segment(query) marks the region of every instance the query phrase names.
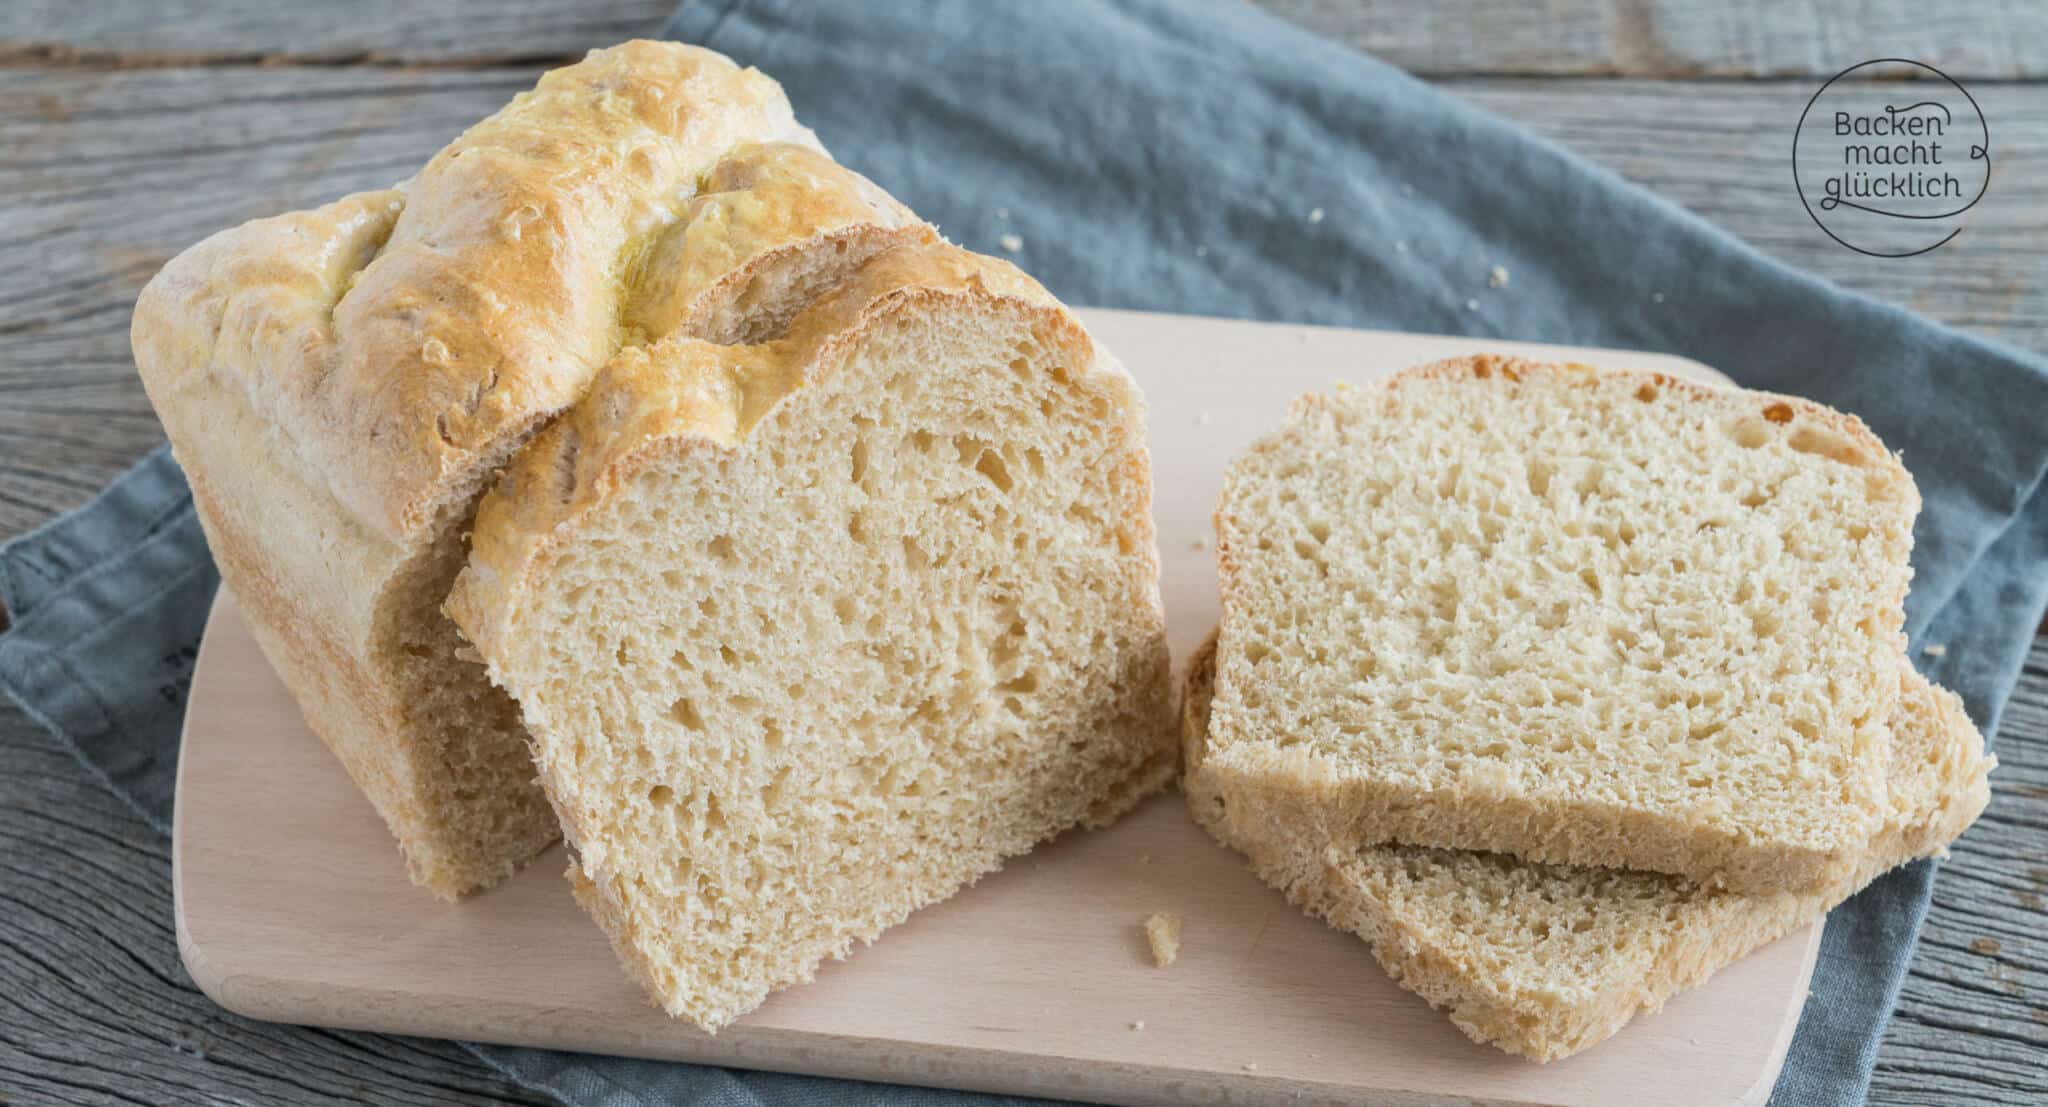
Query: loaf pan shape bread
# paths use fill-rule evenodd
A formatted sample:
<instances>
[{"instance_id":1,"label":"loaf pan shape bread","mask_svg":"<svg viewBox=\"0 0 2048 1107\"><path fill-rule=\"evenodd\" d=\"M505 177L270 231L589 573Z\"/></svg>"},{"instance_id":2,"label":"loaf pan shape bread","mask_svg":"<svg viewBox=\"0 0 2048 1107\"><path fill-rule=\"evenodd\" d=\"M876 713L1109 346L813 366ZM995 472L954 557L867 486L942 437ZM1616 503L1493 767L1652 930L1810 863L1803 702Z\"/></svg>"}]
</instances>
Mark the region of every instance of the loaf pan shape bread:
<instances>
[{"instance_id":1,"label":"loaf pan shape bread","mask_svg":"<svg viewBox=\"0 0 2048 1107\"><path fill-rule=\"evenodd\" d=\"M713 1031L890 926L1072 825L1102 825L1174 778L1178 757L1141 399L1129 376L1049 295L1010 265L931 240L886 251L733 343L678 335L616 355L583 401L532 443L485 498L449 611L523 710L542 780L572 847L571 883L630 971L667 1011Z\"/></svg>"},{"instance_id":2,"label":"loaf pan shape bread","mask_svg":"<svg viewBox=\"0 0 2048 1107\"><path fill-rule=\"evenodd\" d=\"M1892 715L1887 808L1851 871L1830 886L1806 892L1738 894L1664 874L1532 863L1501 854L1410 846L1336 847L1319 838L1290 795L1222 790L1204 767L1214 669L1213 639L1191 660L1183 703L1186 797L1193 815L1215 838L1247 855L1257 873L1307 912L1362 938L1395 981L1443 1011L1472 1039L1538 1061L1556 1060L1594 1045L1739 958L1821 916L1882 872L1913 859L1937 854L1974 821L1988 803L1988 774L1994 763L1956 697L1921 678L1901 657L1894 664L1902 692Z\"/></svg>"},{"instance_id":3,"label":"loaf pan shape bread","mask_svg":"<svg viewBox=\"0 0 2048 1107\"><path fill-rule=\"evenodd\" d=\"M1790 397L1707 387L1659 376L1478 356L1414 369L1378 386L1300 399L1286 426L1230 465L1216 518L1222 607L1211 762L1217 775L1285 785L1322 818L1332 844L1403 843L1512 853L1529 859L1668 872L1747 892L1831 887L1855 867L1886 804L1885 729L1898 695L1901 613L1918 492L1901 464L1854 418Z\"/></svg>"},{"instance_id":4,"label":"loaf pan shape bread","mask_svg":"<svg viewBox=\"0 0 2048 1107\"><path fill-rule=\"evenodd\" d=\"M619 352L677 332L730 340L775 323L793 282L820 281L893 243L933 237L907 210L822 156L773 81L707 50L633 41L559 70L459 137L401 186L223 231L177 256L143 291L133 319L132 343L143 381L187 476L213 552L266 654L318 732L392 827L415 881L446 897L497 882L557 837L513 702L486 679L441 608L465 554L471 515L487 481Z\"/></svg>"}]
</instances>

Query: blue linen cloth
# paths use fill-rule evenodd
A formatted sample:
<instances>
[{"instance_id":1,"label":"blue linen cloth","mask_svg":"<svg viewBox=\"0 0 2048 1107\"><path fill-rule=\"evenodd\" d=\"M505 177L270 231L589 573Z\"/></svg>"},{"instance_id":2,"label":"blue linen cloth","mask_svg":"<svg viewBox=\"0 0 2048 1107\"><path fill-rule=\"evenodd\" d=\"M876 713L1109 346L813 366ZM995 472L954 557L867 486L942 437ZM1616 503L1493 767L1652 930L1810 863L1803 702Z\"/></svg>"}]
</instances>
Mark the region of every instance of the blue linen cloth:
<instances>
[{"instance_id":1,"label":"blue linen cloth","mask_svg":"<svg viewBox=\"0 0 2048 1107\"><path fill-rule=\"evenodd\" d=\"M1803 394L1859 414L1906 460L1924 495L1906 623L1914 642L1947 645L1941 657L1915 652L1923 672L1962 695L1976 724L1992 734L2048 594L2048 364L1802 276L1599 168L1386 66L1238 4L1087 0L1005 6L962 0L885 7L856 0L695 0L676 13L666 32L774 73L827 146L969 247L1011 257L1072 303L1671 351L1715 365L1748 386ZM215 579L177 469L160 450L82 510L0 548L0 592L14 623L0 643L0 685L160 828L167 823L182 687ZM1859 1103L1927 905L1935 864L1917 863L1881 880L1830 916L1810 999L1772 1102L1787 1107ZM995 1097L476 1045L478 1056L520 1082L574 1104L997 1104ZM1488 285L1494 265L1511 274L1506 288Z\"/></svg>"}]
</instances>

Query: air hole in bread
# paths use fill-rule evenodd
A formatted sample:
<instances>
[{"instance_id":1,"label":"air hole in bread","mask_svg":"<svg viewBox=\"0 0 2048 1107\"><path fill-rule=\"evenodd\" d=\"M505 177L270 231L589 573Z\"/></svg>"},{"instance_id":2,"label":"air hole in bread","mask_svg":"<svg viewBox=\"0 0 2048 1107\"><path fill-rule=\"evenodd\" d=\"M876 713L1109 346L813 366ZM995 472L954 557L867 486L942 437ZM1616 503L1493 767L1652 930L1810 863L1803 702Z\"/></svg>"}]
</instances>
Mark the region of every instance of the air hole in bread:
<instances>
[{"instance_id":1,"label":"air hole in bread","mask_svg":"<svg viewBox=\"0 0 2048 1107\"><path fill-rule=\"evenodd\" d=\"M857 485L864 484L868 470L868 443L866 437L856 437L850 452L849 477L851 483Z\"/></svg>"},{"instance_id":2,"label":"air hole in bread","mask_svg":"<svg viewBox=\"0 0 2048 1107\"><path fill-rule=\"evenodd\" d=\"M993 450L984 448L975 464L976 471L980 473L1000 492L1006 494L1011 490L1012 482L1007 466L1001 456Z\"/></svg>"},{"instance_id":3,"label":"air hole in bread","mask_svg":"<svg viewBox=\"0 0 2048 1107\"><path fill-rule=\"evenodd\" d=\"M1753 419L1742 419L1727 429L1728 437L1743 449L1755 449L1763 446L1773 438L1770 429L1763 423Z\"/></svg>"},{"instance_id":4,"label":"air hole in bread","mask_svg":"<svg viewBox=\"0 0 2048 1107\"><path fill-rule=\"evenodd\" d=\"M1800 453L1825 457L1833 461L1852 466L1862 466L1865 462L1863 452L1847 438L1809 424L1803 424L1793 431L1788 443L1791 449Z\"/></svg>"},{"instance_id":5,"label":"air hole in bread","mask_svg":"<svg viewBox=\"0 0 2048 1107\"><path fill-rule=\"evenodd\" d=\"M1028 670L1011 680L1007 681L998 686L1003 692L1018 695L1026 695L1037 692L1040 686L1039 675L1035 672Z\"/></svg>"}]
</instances>

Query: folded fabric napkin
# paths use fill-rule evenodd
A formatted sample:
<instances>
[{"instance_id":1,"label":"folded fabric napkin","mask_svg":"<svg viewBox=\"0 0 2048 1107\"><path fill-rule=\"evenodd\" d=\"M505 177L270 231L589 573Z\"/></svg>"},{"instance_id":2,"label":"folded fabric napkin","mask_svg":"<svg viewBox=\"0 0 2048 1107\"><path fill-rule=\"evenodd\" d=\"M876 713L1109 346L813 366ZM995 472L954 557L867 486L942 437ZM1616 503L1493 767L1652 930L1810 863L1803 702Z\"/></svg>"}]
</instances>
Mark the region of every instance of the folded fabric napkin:
<instances>
[{"instance_id":1,"label":"folded fabric napkin","mask_svg":"<svg viewBox=\"0 0 2048 1107\"><path fill-rule=\"evenodd\" d=\"M838 155L972 248L1013 257L1068 302L1667 351L1706 361L1748 386L1800 393L1861 415L1906 461L1924 493L1907 626L1915 641L1949 648L1915 656L1929 676L1961 693L1979 727L1992 733L2048 594L2047 367L2040 359L1947 329L1797 274L1642 190L1383 65L1246 7L1151 0L873 5L856 0L695 0L676 14L666 32L758 66L782 80L800 115ZM0 646L0 683L160 826L167 817L183 676L214 579L174 466L159 452L82 511L0 549L0 588L15 624ZM1934 864L1921 862L1882 880L1830 916L1809 1002L1772 1102L1791 1107L1859 1103L1928 900ZM519 1081L575 1104L999 1102L989 1097L478 1045L478 1055ZM1506 288L1487 284L1494 265L1512 274Z\"/></svg>"}]
</instances>

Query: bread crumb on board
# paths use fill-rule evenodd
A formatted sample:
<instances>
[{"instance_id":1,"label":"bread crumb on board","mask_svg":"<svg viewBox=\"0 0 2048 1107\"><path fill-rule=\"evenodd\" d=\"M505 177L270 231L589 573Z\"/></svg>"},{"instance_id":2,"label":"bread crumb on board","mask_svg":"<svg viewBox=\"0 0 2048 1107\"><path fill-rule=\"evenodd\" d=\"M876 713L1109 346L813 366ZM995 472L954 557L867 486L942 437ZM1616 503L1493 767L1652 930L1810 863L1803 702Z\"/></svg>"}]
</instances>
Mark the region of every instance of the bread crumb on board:
<instances>
[{"instance_id":1,"label":"bread crumb on board","mask_svg":"<svg viewBox=\"0 0 2048 1107\"><path fill-rule=\"evenodd\" d=\"M1172 965L1177 958L1180 946L1182 919L1176 914L1164 912L1155 912L1144 921L1144 930L1156 967L1163 968Z\"/></svg>"},{"instance_id":2,"label":"bread crumb on board","mask_svg":"<svg viewBox=\"0 0 2048 1107\"><path fill-rule=\"evenodd\" d=\"M1948 651L1945 645L1937 643L1929 643L1920 648L1923 655L1933 658L1945 657Z\"/></svg>"},{"instance_id":3,"label":"bread crumb on board","mask_svg":"<svg viewBox=\"0 0 2048 1107\"><path fill-rule=\"evenodd\" d=\"M1258 1070L1258 1066L1256 1062L1247 1062L1242 1065L1242 1069L1247 1072L1255 1072Z\"/></svg>"},{"instance_id":4,"label":"bread crumb on board","mask_svg":"<svg viewBox=\"0 0 2048 1107\"><path fill-rule=\"evenodd\" d=\"M1489 272L1488 285L1492 288L1504 288L1510 283L1510 275L1507 269L1500 265L1494 265Z\"/></svg>"},{"instance_id":5,"label":"bread crumb on board","mask_svg":"<svg viewBox=\"0 0 2048 1107\"><path fill-rule=\"evenodd\" d=\"M1478 299L1468 299L1466 303L1467 310L1478 311L1480 307Z\"/></svg>"},{"instance_id":6,"label":"bread crumb on board","mask_svg":"<svg viewBox=\"0 0 2048 1107\"><path fill-rule=\"evenodd\" d=\"M1136 1020L1129 1023L1129 1029L1132 1031L1143 1031L1146 1023L1142 1020Z\"/></svg>"},{"instance_id":7,"label":"bread crumb on board","mask_svg":"<svg viewBox=\"0 0 2048 1107\"><path fill-rule=\"evenodd\" d=\"M1322 208L1318 207L1313 209L1309 212L1308 219L1310 223L1320 223L1324 217L1324 212Z\"/></svg>"},{"instance_id":8,"label":"bread crumb on board","mask_svg":"<svg viewBox=\"0 0 2048 1107\"><path fill-rule=\"evenodd\" d=\"M999 244L1006 252L1015 253L1020 252L1023 247L1023 240L1017 234L1005 234L1000 236L998 240Z\"/></svg>"}]
</instances>

